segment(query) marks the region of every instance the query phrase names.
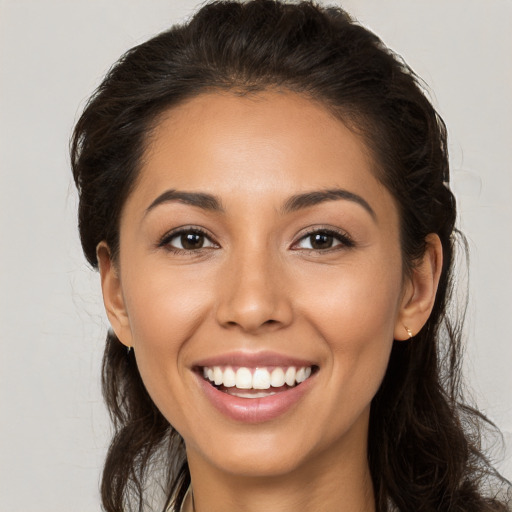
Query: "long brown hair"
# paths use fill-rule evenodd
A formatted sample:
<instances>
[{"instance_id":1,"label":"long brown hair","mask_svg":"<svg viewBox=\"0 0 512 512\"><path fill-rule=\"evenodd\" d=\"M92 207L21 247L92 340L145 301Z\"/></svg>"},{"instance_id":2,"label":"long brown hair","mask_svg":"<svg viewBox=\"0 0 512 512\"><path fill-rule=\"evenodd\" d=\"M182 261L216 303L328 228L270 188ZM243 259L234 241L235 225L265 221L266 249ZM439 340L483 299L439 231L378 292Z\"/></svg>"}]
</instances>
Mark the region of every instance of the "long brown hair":
<instances>
[{"instance_id":1,"label":"long brown hair","mask_svg":"<svg viewBox=\"0 0 512 512\"><path fill-rule=\"evenodd\" d=\"M89 102L75 128L71 146L73 174L79 193L79 229L84 252L92 267L97 268L96 245L105 239L115 259L119 249L119 215L141 166L141 160L147 141L161 113L189 98L210 90L229 90L241 94L273 87L297 92L323 104L345 124L363 136L378 165L377 176L395 198L400 214L402 254L405 268L410 270L425 251L425 236L437 232L443 245L443 267L434 309L424 328L410 342L395 342L384 380L372 403L369 438L369 460L378 511L385 512L393 506L402 511L507 511L506 496L498 498L495 493L510 486L489 464L481 450L479 432L486 418L463 402L460 369L462 313L449 316L455 239L456 204L450 189L445 125L422 90L421 83L410 68L371 32L357 24L340 8L322 8L310 2L288 4L272 0L214 2L203 7L187 24L176 26L127 52L110 71ZM142 510L157 476L166 507L174 495L179 503L190 480L182 439L153 404L139 375L134 353L127 355L124 346L109 331L103 363L103 393L116 429L106 460L102 482L102 500L105 511Z\"/></svg>"}]
</instances>

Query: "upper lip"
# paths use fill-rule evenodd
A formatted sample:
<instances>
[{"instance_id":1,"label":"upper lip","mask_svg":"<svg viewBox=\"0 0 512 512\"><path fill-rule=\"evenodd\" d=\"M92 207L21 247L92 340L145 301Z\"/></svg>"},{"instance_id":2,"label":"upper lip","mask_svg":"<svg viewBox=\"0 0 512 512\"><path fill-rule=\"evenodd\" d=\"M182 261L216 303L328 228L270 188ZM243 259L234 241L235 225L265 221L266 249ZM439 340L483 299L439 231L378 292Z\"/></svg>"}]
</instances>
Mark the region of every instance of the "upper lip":
<instances>
[{"instance_id":1,"label":"upper lip","mask_svg":"<svg viewBox=\"0 0 512 512\"><path fill-rule=\"evenodd\" d=\"M302 367L315 366L315 363L311 361L270 351L249 352L247 351L234 351L202 359L196 362L191 366L196 367L231 366L254 368L259 367L270 367L274 366L283 367Z\"/></svg>"}]
</instances>

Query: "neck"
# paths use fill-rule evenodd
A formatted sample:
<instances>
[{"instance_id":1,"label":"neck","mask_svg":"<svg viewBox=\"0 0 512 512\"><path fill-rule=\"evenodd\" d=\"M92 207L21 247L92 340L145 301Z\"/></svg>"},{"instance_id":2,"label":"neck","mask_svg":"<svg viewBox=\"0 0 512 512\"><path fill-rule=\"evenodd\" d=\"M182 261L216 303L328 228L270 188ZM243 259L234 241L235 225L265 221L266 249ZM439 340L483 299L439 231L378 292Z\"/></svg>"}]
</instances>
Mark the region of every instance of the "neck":
<instances>
[{"instance_id":1,"label":"neck","mask_svg":"<svg viewBox=\"0 0 512 512\"><path fill-rule=\"evenodd\" d=\"M375 512L375 502L372 481L367 460L366 438L358 439L340 440L340 446L331 446L323 453L318 454L293 471L282 475L262 476L244 476L229 474L195 457L193 453L188 454L195 508L195 512L233 512L243 510L247 512L295 512L299 510L320 510L324 512Z\"/></svg>"}]
</instances>

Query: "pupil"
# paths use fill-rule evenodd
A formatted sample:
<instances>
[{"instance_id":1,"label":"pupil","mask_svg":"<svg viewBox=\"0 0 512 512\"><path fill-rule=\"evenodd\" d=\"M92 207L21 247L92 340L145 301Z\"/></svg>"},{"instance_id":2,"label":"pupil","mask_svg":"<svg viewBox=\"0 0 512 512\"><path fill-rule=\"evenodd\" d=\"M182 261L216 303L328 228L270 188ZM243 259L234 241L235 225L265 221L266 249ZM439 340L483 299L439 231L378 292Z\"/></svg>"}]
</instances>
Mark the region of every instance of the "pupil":
<instances>
[{"instance_id":1,"label":"pupil","mask_svg":"<svg viewBox=\"0 0 512 512\"><path fill-rule=\"evenodd\" d=\"M327 234L317 233L318 234L314 234L311 238L311 246L315 249L326 249L332 247L333 238L332 236Z\"/></svg>"},{"instance_id":2,"label":"pupil","mask_svg":"<svg viewBox=\"0 0 512 512\"><path fill-rule=\"evenodd\" d=\"M194 233L188 233L181 236L181 243L183 248L189 250L197 249L202 247L204 242L204 236L200 234Z\"/></svg>"}]
</instances>

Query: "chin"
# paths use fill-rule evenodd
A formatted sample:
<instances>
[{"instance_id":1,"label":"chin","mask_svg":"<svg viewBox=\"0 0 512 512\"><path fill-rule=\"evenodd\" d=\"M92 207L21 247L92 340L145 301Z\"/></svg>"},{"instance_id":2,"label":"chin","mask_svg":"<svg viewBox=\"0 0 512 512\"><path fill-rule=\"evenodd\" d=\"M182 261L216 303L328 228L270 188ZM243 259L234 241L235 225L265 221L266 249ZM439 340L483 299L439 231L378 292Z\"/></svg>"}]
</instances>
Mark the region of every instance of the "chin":
<instances>
[{"instance_id":1,"label":"chin","mask_svg":"<svg viewBox=\"0 0 512 512\"><path fill-rule=\"evenodd\" d=\"M307 455L300 446L292 447L288 449L284 450L278 446L263 448L255 446L246 446L244 450L236 450L235 446L227 450L220 450L213 453L209 454L212 458L210 462L212 465L216 466L218 470L233 476L251 478L270 478L281 477L292 473L306 466L307 460Z\"/></svg>"}]
</instances>

